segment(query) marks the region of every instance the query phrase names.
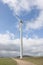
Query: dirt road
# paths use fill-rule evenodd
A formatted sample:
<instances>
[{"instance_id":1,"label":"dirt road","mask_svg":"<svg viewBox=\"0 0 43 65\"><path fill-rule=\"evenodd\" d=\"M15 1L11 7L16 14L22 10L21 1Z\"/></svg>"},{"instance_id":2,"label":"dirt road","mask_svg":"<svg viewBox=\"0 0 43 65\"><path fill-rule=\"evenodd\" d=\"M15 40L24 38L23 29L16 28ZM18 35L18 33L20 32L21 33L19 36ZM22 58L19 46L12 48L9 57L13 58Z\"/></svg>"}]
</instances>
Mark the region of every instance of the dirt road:
<instances>
[{"instance_id":1,"label":"dirt road","mask_svg":"<svg viewBox=\"0 0 43 65\"><path fill-rule=\"evenodd\" d=\"M17 65L36 65L30 62L25 61L23 60L11 58L16 61L17 61Z\"/></svg>"}]
</instances>

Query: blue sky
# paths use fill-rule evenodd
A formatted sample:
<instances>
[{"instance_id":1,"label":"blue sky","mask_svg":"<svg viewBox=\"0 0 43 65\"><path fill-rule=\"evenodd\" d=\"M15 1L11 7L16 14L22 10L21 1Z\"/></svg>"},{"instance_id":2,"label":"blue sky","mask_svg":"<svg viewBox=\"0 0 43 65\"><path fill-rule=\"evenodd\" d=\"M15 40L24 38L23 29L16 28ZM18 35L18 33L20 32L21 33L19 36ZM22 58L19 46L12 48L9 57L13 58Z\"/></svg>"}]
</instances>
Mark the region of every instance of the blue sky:
<instances>
[{"instance_id":1,"label":"blue sky","mask_svg":"<svg viewBox=\"0 0 43 65\"><path fill-rule=\"evenodd\" d=\"M23 22L23 28L22 26L23 32L23 39L24 49L28 49L23 51L25 52L23 53L30 55L31 55L32 52L32 55L37 55L35 56L39 55L43 55L43 51L42 49L42 53L39 53L40 50L41 52L41 47L39 50L39 45L42 46L43 44L43 2L42 4L43 1L42 0L38 1L40 0L31 0L33 1L29 0L21 0L23 1L20 0L16 1L18 0L13 1L15 0L0 0L0 46L1 44L4 45L2 44L7 45L8 43L9 46L10 47L9 43L10 44L11 43L12 44L13 42L14 45L17 44L16 46L19 46L16 48L19 48L20 40L20 35L19 24L20 26L19 21L22 20ZM2 50L4 49L0 50L1 51L6 51L4 52L5 54L7 50L6 49ZM36 49L37 51L37 45L38 47L38 53L37 53ZM15 51L15 53L19 51L16 51L14 49L13 53ZM34 54L34 50L36 51ZM11 46L10 51L11 51L11 47L12 48ZM29 53L26 52L27 50L28 52ZM32 46L32 48L30 47ZM27 48L28 46L29 48ZM31 49L33 48L35 49ZM30 52L29 51L30 48Z\"/></svg>"},{"instance_id":2,"label":"blue sky","mask_svg":"<svg viewBox=\"0 0 43 65\"><path fill-rule=\"evenodd\" d=\"M0 3L0 25L1 27L0 28L1 32L0 30L1 33L5 33L6 30L9 30L14 33L15 32L11 29L15 29L15 25L17 22L15 21L17 21L15 16L13 16L12 12L7 5L5 5L2 3Z\"/></svg>"},{"instance_id":3,"label":"blue sky","mask_svg":"<svg viewBox=\"0 0 43 65\"><path fill-rule=\"evenodd\" d=\"M19 26L18 22L19 22L16 17L16 13L15 12L13 16L13 11L11 10L10 9L7 4L2 4L4 3L0 2L0 33L5 33L7 30L11 32L16 33L17 30L16 25L18 24ZM25 21L33 22L31 21L33 18L33 21L38 17L40 13L40 9L36 9L38 8L35 6L31 9L30 13L28 10L28 12L26 11L22 11L18 17L23 20L24 27L23 25L24 28L26 22ZM37 36L42 37L43 33L43 29L42 28L39 30L33 30L32 29L33 33L32 32L28 35L34 34L39 35ZM18 31L19 31L19 30L18 29ZM37 31L37 32L36 33L36 31ZM39 32L40 32L40 33L39 34Z\"/></svg>"}]
</instances>

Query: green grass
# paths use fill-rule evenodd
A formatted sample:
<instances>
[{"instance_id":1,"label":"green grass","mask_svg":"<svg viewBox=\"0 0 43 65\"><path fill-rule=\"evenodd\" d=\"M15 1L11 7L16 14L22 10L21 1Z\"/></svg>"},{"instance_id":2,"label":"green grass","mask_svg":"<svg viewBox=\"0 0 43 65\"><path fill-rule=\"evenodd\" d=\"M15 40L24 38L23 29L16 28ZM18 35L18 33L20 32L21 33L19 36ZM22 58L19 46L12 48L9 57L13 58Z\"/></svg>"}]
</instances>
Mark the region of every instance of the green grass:
<instances>
[{"instance_id":1,"label":"green grass","mask_svg":"<svg viewBox=\"0 0 43 65\"><path fill-rule=\"evenodd\" d=\"M23 60L29 61L37 65L43 65L43 57L24 57Z\"/></svg>"},{"instance_id":2,"label":"green grass","mask_svg":"<svg viewBox=\"0 0 43 65\"><path fill-rule=\"evenodd\" d=\"M17 62L13 60L10 58L0 58L0 65L17 65Z\"/></svg>"}]
</instances>

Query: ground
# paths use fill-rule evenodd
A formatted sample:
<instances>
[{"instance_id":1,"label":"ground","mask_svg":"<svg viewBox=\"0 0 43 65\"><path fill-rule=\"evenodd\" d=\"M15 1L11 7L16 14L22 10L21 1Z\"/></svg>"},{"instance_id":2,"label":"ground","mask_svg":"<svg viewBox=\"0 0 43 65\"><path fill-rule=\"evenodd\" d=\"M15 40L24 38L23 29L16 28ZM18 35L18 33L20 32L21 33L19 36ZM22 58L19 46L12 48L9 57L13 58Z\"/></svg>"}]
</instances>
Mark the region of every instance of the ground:
<instances>
[{"instance_id":1,"label":"ground","mask_svg":"<svg viewBox=\"0 0 43 65\"><path fill-rule=\"evenodd\" d=\"M17 65L36 65L34 63L22 60L18 59L11 58L13 59L11 60L15 60L17 63Z\"/></svg>"},{"instance_id":2,"label":"ground","mask_svg":"<svg viewBox=\"0 0 43 65\"><path fill-rule=\"evenodd\" d=\"M23 57L23 60L29 61L36 64L37 65L43 65L43 57Z\"/></svg>"},{"instance_id":3,"label":"ground","mask_svg":"<svg viewBox=\"0 0 43 65\"><path fill-rule=\"evenodd\" d=\"M0 65L17 65L17 63L14 59L14 61L10 58L0 58Z\"/></svg>"},{"instance_id":4,"label":"ground","mask_svg":"<svg viewBox=\"0 0 43 65\"><path fill-rule=\"evenodd\" d=\"M43 65L43 57L23 57L23 59L15 58L0 58L0 65Z\"/></svg>"}]
</instances>

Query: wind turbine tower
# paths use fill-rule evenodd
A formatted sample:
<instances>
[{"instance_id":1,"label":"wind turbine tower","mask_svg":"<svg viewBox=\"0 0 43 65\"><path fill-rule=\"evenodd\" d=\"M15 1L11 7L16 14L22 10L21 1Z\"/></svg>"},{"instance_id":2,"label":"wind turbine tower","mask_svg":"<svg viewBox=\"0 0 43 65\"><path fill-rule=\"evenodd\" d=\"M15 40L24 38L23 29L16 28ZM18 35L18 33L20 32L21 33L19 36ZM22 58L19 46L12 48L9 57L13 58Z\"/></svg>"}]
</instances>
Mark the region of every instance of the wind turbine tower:
<instances>
[{"instance_id":1,"label":"wind turbine tower","mask_svg":"<svg viewBox=\"0 0 43 65\"><path fill-rule=\"evenodd\" d=\"M20 20L18 15L16 15L17 20L20 21L20 59L22 59L23 55L23 43L22 32L22 27L23 23L22 20Z\"/></svg>"},{"instance_id":2,"label":"wind turbine tower","mask_svg":"<svg viewBox=\"0 0 43 65\"><path fill-rule=\"evenodd\" d=\"M22 25L23 23L21 19L20 24L20 59L22 59L23 55L23 43L22 32Z\"/></svg>"}]
</instances>

